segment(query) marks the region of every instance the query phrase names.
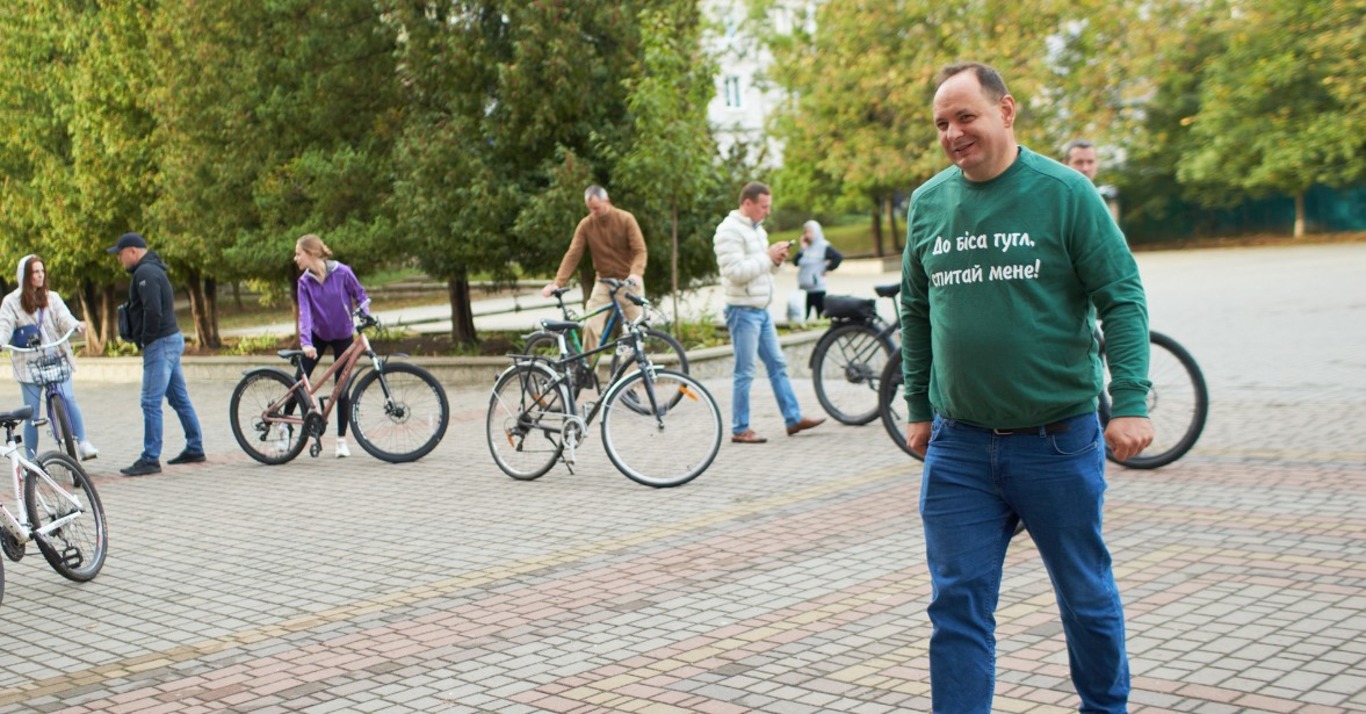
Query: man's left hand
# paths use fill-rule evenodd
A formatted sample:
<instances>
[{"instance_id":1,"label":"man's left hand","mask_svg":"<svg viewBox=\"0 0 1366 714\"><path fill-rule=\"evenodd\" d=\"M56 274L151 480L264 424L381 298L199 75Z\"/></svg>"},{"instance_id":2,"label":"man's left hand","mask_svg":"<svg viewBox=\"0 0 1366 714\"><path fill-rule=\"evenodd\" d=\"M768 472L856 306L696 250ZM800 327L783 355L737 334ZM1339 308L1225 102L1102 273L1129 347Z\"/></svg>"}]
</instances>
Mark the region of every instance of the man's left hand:
<instances>
[{"instance_id":1,"label":"man's left hand","mask_svg":"<svg viewBox=\"0 0 1366 714\"><path fill-rule=\"evenodd\" d=\"M1150 445L1154 437L1154 430L1150 419L1146 417L1114 417L1109 421L1104 434L1105 441L1118 461L1124 461L1137 455Z\"/></svg>"}]
</instances>

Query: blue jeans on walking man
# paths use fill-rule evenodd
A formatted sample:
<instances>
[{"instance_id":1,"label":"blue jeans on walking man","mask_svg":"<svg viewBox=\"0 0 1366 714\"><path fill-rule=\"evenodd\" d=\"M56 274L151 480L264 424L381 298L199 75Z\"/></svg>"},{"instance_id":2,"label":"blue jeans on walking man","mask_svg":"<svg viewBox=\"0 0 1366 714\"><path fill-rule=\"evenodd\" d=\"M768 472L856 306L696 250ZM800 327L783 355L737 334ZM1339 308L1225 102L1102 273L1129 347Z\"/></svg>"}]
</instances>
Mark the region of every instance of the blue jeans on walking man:
<instances>
[{"instance_id":1,"label":"blue jeans on walking man","mask_svg":"<svg viewBox=\"0 0 1366 714\"><path fill-rule=\"evenodd\" d=\"M183 334L178 333L155 340L142 348L143 374L141 397L141 405L144 417L144 448L141 455L143 461L157 462L162 450L163 424L162 403L163 397L177 414L185 435L187 451L203 453L202 431L190 399L180 361L185 345Z\"/></svg>"},{"instance_id":2,"label":"blue jeans on walking man","mask_svg":"<svg viewBox=\"0 0 1366 714\"><path fill-rule=\"evenodd\" d=\"M735 367L733 375L732 434L738 435L748 430L750 418L749 393L756 371L756 357L763 362L786 426L790 428L802 421L801 411L786 370L786 363L774 324L768 311L761 308L727 305L724 312L735 356Z\"/></svg>"},{"instance_id":3,"label":"blue jeans on walking man","mask_svg":"<svg viewBox=\"0 0 1366 714\"><path fill-rule=\"evenodd\" d=\"M1130 683L1122 607L1102 533L1105 453L1100 425L1094 413L1066 419L1054 433L1003 434L936 416L925 461L920 502L933 593L929 613L934 628L929 649L934 712L990 713L995 671L995 618L1005 555L1018 519L1023 519L1052 580L1066 638L1072 680L1081 698L1081 712L1125 713Z\"/></svg>"}]
</instances>

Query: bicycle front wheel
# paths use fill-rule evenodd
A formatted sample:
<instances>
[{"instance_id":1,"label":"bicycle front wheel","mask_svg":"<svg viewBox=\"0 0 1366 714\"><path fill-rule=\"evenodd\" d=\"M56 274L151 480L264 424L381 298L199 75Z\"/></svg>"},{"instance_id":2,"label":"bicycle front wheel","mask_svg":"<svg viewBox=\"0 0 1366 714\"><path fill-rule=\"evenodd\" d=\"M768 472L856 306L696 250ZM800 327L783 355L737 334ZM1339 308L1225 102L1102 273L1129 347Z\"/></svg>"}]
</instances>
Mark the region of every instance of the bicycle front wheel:
<instances>
[{"instance_id":1,"label":"bicycle front wheel","mask_svg":"<svg viewBox=\"0 0 1366 714\"><path fill-rule=\"evenodd\" d=\"M370 370L362 376L352 392L349 418L352 431L359 445L371 455L384 461L394 463L414 461L430 453L443 438L449 423L450 411L446 393L436 378L424 369L411 363L386 361L381 370Z\"/></svg>"},{"instance_id":2,"label":"bicycle front wheel","mask_svg":"<svg viewBox=\"0 0 1366 714\"><path fill-rule=\"evenodd\" d=\"M91 580L99 573L106 559L108 540L105 517L100 500L88 477L75 459L61 452L51 451L41 456L37 462L47 475L27 471L24 484L27 515L34 530L34 539L45 559L54 570L70 580L82 582ZM37 532L44 527L73 515L77 516L47 533ZM73 484L69 492L62 485Z\"/></svg>"},{"instance_id":3,"label":"bicycle front wheel","mask_svg":"<svg viewBox=\"0 0 1366 714\"><path fill-rule=\"evenodd\" d=\"M65 400L60 395L51 395L48 400L48 412L58 449L79 461L76 441Z\"/></svg>"},{"instance_id":4,"label":"bicycle front wheel","mask_svg":"<svg viewBox=\"0 0 1366 714\"><path fill-rule=\"evenodd\" d=\"M1138 469L1156 469L1180 459L1194 446L1203 430L1208 414L1208 392L1202 372L1190 353L1172 338L1157 332L1150 332L1149 376L1152 386L1147 396L1147 409L1154 431L1154 441L1137 456L1118 462L1107 448L1107 456L1123 466ZM1110 382L1107 363L1106 386Z\"/></svg>"},{"instance_id":5,"label":"bicycle front wheel","mask_svg":"<svg viewBox=\"0 0 1366 714\"><path fill-rule=\"evenodd\" d=\"M491 454L499 468L510 477L520 480L532 480L546 473L559 459L564 447L563 435L565 419L569 414L570 397L567 388L554 371L543 365L523 362L514 365L503 372L495 383L490 399L486 422L486 435Z\"/></svg>"},{"instance_id":6,"label":"bicycle front wheel","mask_svg":"<svg viewBox=\"0 0 1366 714\"><path fill-rule=\"evenodd\" d=\"M901 361L893 358L884 366L879 383L879 413L884 428L894 443L905 453L918 460L924 460L909 448L906 436L908 421L908 413L903 391L904 383L904 375Z\"/></svg>"},{"instance_id":7,"label":"bicycle front wheel","mask_svg":"<svg viewBox=\"0 0 1366 714\"><path fill-rule=\"evenodd\" d=\"M865 324L852 324L836 327L823 336L813 351L812 366L813 386L819 401L828 414L839 422L849 425L864 425L878 418L879 386L883 369L894 351L894 345L873 326Z\"/></svg>"},{"instance_id":8,"label":"bicycle front wheel","mask_svg":"<svg viewBox=\"0 0 1366 714\"><path fill-rule=\"evenodd\" d=\"M303 451L307 440L302 427L275 421L268 421L267 417L280 418L287 412L292 414L300 412L296 399L291 398L286 405L272 410L272 406L284 399L295 382L280 370L266 369L248 373L234 389L230 401L230 425L237 443L251 458L268 465L284 464L294 459Z\"/></svg>"},{"instance_id":9,"label":"bicycle front wheel","mask_svg":"<svg viewBox=\"0 0 1366 714\"><path fill-rule=\"evenodd\" d=\"M648 372L638 372L618 382L608 394L602 412L602 437L608 457L623 474L641 484L658 488L678 486L691 481L708 468L719 452L723 426L720 412L711 394L696 380L680 372L656 368Z\"/></svg>"}]
</instances>

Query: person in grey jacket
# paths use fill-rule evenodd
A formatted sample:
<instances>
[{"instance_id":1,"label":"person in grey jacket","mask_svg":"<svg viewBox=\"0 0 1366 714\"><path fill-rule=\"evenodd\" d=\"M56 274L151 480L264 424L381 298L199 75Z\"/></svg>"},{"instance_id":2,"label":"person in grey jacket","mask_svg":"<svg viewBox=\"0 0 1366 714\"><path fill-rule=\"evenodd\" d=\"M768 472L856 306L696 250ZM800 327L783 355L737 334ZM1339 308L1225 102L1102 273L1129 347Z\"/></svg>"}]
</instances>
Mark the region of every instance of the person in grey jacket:
<instances>
[{"instance_id":1,"label":"person in grey jacket","mask_svg":"<svg viewBox=\"0 0 1366 714\"><path fill-rule=\"evenodd\" d=\"M763 361L789 436L823 423L824 419L804 418L787 374L785 358L768 308L773 296L773 273L787 259L788 243L768 244L766 231L760 226L771 210L771 191L764 183L750 182L741 191L739 208L728 215L717 227L713 241L726 302L725 316L736 361L733 375L732 442L752 444L768 441L751 430L749 422L749 390L756 371L756 357Z\"/></svg>"},{"instance_id":2,"label":"person in grey jacket","mask_svg":"<svg viewBox=\"0 0 1366 714\"><path fill-rule=\"evenodd\" d=\"M133 341L142 350L143 364L141 403L144 419L144 447L138 459L130 466L120 470L126 476L139 476L158 473L162 470L159 459L162 448L162 400L168 402L177 415L185 434L186 448L167 463L174 464L201 462L205 460L201 427L190 399L180 361L185 344L174 314L174 293L164 264L156 253L149 251L143 237L136 233L126 233L106 252L116 255L120 263L131 276L127 309L130 315Z\"/></svg>"},{"instance_id":3,"label":"person in grey jacket","mask_svg":"<svg viewBox=\"0 0 1366 714\"><path fill-rule=\"evenodd\" d=\"M824 311L824 300L827 292L826 273L837 268L843 259L843 255L825 239L820 223L814 220L810 220L803 224L802 246L793 259L798 268L798 285L806 294L806 307L805 318L810 319L813 312L819 318Z\"/></svg>"}]
</instances>

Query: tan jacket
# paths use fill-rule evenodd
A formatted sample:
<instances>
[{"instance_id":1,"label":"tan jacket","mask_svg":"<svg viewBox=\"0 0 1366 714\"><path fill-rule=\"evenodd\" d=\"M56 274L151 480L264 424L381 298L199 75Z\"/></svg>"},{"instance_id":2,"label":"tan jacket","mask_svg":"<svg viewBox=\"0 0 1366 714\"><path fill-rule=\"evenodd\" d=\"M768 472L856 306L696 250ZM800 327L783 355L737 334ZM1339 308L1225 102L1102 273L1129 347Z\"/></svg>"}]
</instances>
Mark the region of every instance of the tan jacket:
<instances>
[{"instance_id":1,"label":"tan jacket","mask_svg":"<svg viewBox=\"0 0 1366 714\"><path fill-rule=\"evenodd\" d=\"M647 248L637 221L631 213L612 207L609 213L600 219L590 214L581 220L554 279L554 283L560 287L565 287L577 268L586 245L590 252L593 265L598 278L612 278L624 280L630 275L644 276L647 260Z\"/></svg>"}]
</instances>

